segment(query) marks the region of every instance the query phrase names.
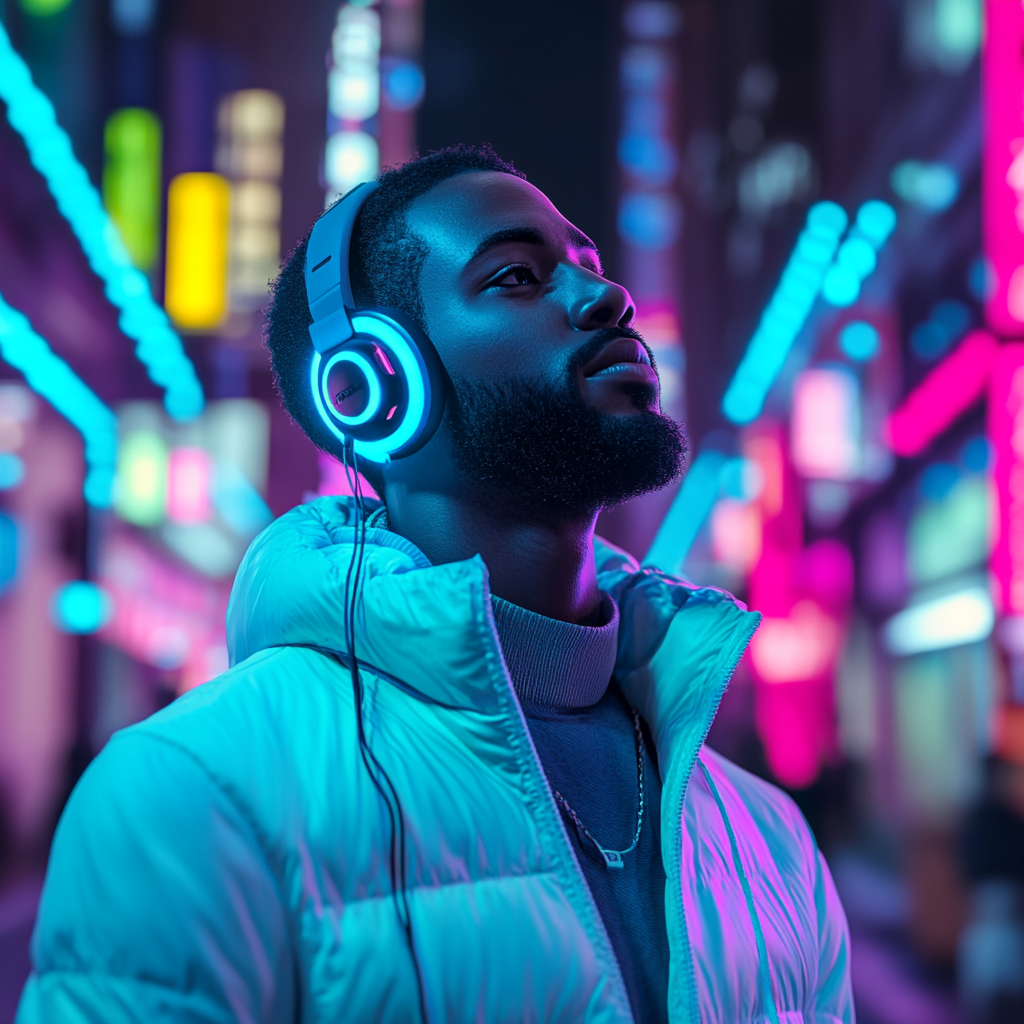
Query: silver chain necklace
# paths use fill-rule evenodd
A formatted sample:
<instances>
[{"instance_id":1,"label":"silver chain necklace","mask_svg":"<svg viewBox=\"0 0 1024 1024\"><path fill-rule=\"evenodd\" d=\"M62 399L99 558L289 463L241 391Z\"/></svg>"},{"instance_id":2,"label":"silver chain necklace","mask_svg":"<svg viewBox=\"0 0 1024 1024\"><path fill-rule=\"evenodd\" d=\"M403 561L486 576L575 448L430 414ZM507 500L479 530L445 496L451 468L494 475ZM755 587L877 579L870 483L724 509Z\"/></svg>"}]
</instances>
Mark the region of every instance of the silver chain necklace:
<instances>
[{"instance_id":1,"label":"silver chain necklace","mask_svg":"<svg viewBox=\"0 0 1024 1024\"><path fill-rule=\"evenodd\" d=\"M637 764L639 799L636 828L632 842L628 848L621 850L610 850L602 846L582 822L576 813L561 794L557 790L553 790L553 795L575 824L580 833L588 838L602 855L608 869L620 869L624 867L623 856L633 851L637 846L641 833L644 808L644 745L639 715L634 709L633 716L637 744Z\"/></svg>"}]
</instances>

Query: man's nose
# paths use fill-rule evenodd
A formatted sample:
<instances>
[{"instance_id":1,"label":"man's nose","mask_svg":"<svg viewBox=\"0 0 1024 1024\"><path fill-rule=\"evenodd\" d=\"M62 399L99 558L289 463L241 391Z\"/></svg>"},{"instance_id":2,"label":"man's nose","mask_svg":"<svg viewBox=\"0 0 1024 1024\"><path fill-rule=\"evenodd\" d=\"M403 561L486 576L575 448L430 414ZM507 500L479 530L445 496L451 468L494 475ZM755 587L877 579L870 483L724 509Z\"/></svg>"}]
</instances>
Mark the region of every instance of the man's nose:
<instances>
[{"instance_id":1,"label":"man's nose","mask_svg":"<svg viewBox=\"0 0 1024 1024\"><path fill-rule=\"evenodd\" d=\"M574 329L585 331L590 331L613 326L628 326L635 317L635 307L627 290L616 283L596 278L570 308L570 320Z\"/></svg>"}]
</instances>

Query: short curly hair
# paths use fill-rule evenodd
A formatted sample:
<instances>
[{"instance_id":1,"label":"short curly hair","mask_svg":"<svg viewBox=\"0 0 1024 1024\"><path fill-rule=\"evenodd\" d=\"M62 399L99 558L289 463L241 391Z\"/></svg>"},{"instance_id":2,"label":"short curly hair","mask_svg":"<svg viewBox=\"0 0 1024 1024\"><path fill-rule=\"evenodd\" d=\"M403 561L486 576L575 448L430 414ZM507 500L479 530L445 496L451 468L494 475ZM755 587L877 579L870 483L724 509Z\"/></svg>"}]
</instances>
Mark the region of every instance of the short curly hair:
<instances>
[{"instance_id":1,"label":"short curly hair","mask_svg":"<svg viewBox=\"0 0 1024 1024\"><path fill-rule=\"evenodd\" d=\"M383 171L378 177L379 188L366 199L354 226L350 270L354 298L359 307L378 306L397 309L410 317L427 333L419 282L420 272L428 252L426 241L410 232L405 215L411 203L441 182L464 172L478 170L496 171L526 178L512 164L498 156L490 146L456 145ZM264 333L277 387L288 413L319 448L337 457L340 447L315 410L308 379L314 350L308 331L312 320L305 291L304 268L309 232L283 260L280 274L272 286ZM383 498L383 476L377 466L365 463L360 467L370 484Z\"/></svg>"}]
</instances>

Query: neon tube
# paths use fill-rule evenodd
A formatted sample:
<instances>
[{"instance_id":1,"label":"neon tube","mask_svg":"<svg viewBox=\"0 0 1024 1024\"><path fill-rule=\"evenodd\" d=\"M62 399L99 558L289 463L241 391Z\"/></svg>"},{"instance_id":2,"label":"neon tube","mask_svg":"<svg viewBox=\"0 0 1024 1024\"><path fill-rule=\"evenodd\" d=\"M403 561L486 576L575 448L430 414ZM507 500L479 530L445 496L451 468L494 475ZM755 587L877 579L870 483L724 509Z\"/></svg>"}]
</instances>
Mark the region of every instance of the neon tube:
<instances>
[{"instance_id":1,"label":"neon tube","mask_svg":"<svg viewBox=\"0 0 1024 1024\"><path fill-rule=\"evenodd\" d=\"M123 332L136 341L136 355L146 367L151 380L165 389L165 408L173 418L186 421L201 413L204 403L202 388L177 334L173 330L163 309L152 298L148 280L133 264L114 223L103 207L98 192L75 157L67 134L57 123L52 103L33 82L28 67L12 46L4 27L0 24L0 97L6 102L8 120L24 139L32 164L44 178L61 214L66 218L83 249L91 268L104 281L106 297L122 312L118 323Z\"/></svg>"},{"instance_id":2,"label":"neon tube","mask_svg":"<svg viewBox=\"0 0 1024 1024\"><path fill-rule=\"evenodd\" d=\"M29 386L45 399L81 433L84 441L87 469L84 485L84 497L89 504L102 508L110 507L117 455L117 417L49 346L43 337L34 331L26 317L0 297L0 356L23 373Z\"/></svg>"},{"instance_id":3,"label":"neon tube","mask_svg":"<svg viewBox=\"0 0 1024 1024\"><path fill-rule=\"evenodd\" d=\"M726 392L723 402L723 411L728 419L737 424L751 423L761 413L765 400L812 308L841 237L847 225L847 215L841 207L831 202L820 202L810 208L806 222L779 282Z\"/></svg>"},{"instance_id":4,"label":"neon tube","mask_svg":"<svg viewBox=\"0 0 1024 1024\"><path fill-rule=\"evenodd\" d=\"M999 349L999 344L993 336L983 331L974 331L909 394L901 405L889 418L886 428L887 441L894 454L907 457L919 454L974 402L982 396L989 378L990 371Z\"/></svg>"},{"instance_id":5,"label":"neon tube","mask_svg":"<svg viewBox=\"0 0 1024 1024\"><path fill-rule=\"evenodd\" d=\"M713 450L700 453L693 462L643 561L645 566L655 567L671 574L680 572L687 555L719 495L722 470L729 460L724 454Z\"/></svg>"}]
</instances>

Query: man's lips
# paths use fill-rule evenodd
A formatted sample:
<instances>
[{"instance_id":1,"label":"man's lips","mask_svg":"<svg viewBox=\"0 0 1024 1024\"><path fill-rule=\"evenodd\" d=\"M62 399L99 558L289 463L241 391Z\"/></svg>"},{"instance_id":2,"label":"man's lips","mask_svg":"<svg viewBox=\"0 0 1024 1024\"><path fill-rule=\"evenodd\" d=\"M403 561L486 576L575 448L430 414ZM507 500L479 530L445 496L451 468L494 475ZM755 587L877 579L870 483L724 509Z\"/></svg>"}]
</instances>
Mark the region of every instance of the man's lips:
<instances>
[{"instance_id":1,"label":"man's lips","mask_svg":"<svg viewBox=\"0 0 1024 1024\"><path fill-rule=\"evenodd\" d=\"M580 371L586 379L612 379L624 382L637 382L657 384L658 378L650 363L649 357L643 345L635 339L624 337L614 340L601 349L597 354L581 366Z\"/></svg>"}]
</instances>

